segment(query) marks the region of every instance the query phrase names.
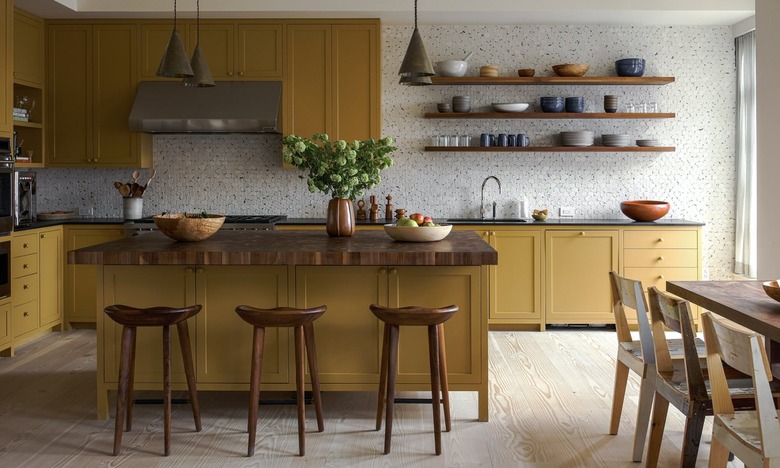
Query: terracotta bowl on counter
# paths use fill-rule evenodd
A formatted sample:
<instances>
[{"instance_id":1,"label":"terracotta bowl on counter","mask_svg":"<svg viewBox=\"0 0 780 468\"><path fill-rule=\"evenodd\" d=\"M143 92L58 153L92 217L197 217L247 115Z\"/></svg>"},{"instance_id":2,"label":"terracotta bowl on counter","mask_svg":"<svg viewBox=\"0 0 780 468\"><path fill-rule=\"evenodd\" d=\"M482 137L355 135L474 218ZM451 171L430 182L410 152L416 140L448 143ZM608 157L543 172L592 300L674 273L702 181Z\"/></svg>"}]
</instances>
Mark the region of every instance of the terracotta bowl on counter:
<instances>
[{"instance_id":1,"label":"terracotta bowl on counter","mask_svg":"<svg viewBox=\"0 0 780 468\"><path fill-rule=\"evenodd\" d=\"M629 218L641 222L652 222L661 218L667 214L670 208L669 202L649 200L636 200L634 201L625 201L620 203L620 208L623 214Z\"/></svg>"},{"instance_id":2,"label":"terracotta bowl on counter","mask_svg":"<svg viewBox=\"0 0 780 468\"><path fill-rule=\"evenodd\" d=\"M418 227L402 226L398 226L391 224L386 224L384 227L385 232L392 238L397 241L408 242L430 242L439 241L445 238L451 232L452 225L429 226L429 227L422 226Z\"/></svg>"},{"instance_id":3,"label":"terracotta bowl on counter","mask_svg":"<svg viewBox=\"0 0 780 468\"><path fill-rule=\"evenodd\" d=\"M773 280L771 281L767 281L762 283L763 288L766 294L771 298L779 302L780 302L780 286L777 280Z\"/></svg>"},{"instance_id":4,"label":"terracotta bowl on counter","mask_svg":"<svg viewBox=\"0 0 780 468\"><path fill-rule=\"evenodd\" d=\"M153 219L158 228L162 233L171 238L178 241L191 242L204 240L211 236L219 230L225 220L225 216L212 214L182 213L177 214L166 214L153 216Z\"/></svg>"}]
</instances>

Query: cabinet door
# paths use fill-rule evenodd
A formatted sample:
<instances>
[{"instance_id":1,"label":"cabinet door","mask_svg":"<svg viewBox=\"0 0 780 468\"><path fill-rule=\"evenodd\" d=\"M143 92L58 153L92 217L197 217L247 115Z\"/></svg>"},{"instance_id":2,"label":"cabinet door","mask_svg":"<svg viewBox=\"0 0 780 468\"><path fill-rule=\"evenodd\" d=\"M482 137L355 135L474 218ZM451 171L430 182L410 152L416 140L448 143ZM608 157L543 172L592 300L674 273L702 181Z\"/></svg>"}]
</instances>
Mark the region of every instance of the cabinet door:
<instances>
[{"instance_id":1,"label":"cabinet door","mask_svg":"<svg viewBox=\"0 0 780 468\"><path fill-rule=\"evenodd\" d=\"M500 231L492 230L487 232L490 245L499 252L499 264L490 268L489 292L490 296L489 320L491 324L541 323L542 314L541 287L541 231Z\"/></svg>"},{"instance_id":2,"label":"cabinet door","mask_svg":"<svg viewBox=\"0 0 780 468\"><path fill-rule=\"evenodd\" d=\"M12 113L13 101L13 82L12 78L13 64L13 8L14 2L11 0L0 0L0 26L2 26L0 33L2 40L0 43L0 135L11 138L13 129Z\"/></svg>"},{"instance_id":3,"label":"cabinet door","mask_svg":"<svg viewBox=\"0 0 780 468\"><path fill-rule=\"evenodd\" d=\"M233 383L248 383L250 377L253 334L253 327L238 316L234 309L239 305L244 304L259 308L274 308L288 305L287 276L287 266L212 266L197 269L197 302L205 307L197 316L198 328L198 347L196 363L198 382ZM288 371L288 363L295 361L289 355L288 328L266 328L263 352L262 383L286 383L292 381Z\"/></svg>"},{"instance_id":4,"label":"cabinet door","mask_svg":"<svg viewBox=\"0 0 780 468\"><path fill-rule=\"evenodd\" d=\"M103 303L107 305L114 304L124 304L144 308L162 305L173 307L183 307L195 304L195 274L192 268L173 266L105 266L104 271ZM162 359L162 330L158 327L140 327L137 331L135 381L140 387L145 384L161 384L163 378ZM103 343L97 345L100 351L102 345L104 358L103 367L105 382L117 382L122 327L104 315L98 323L103 329ZM179 383L186 382L177 331L171 329L172 343L172 381ZM193 355L197 355L197 344L195 339L198 323L194 320L188 320Z\"/></svg>"},{"instance_id":5,"label":"cabinet door","mask_svg":"<svg viewBox=\"0 0 780 468\"><path fill-rule=\"evenodd\" d=\"M3 350L9 346L12 338L11 319L11 304L10 300L0 304L0 350Z\"/></svg>"},{"instance_id":6,"label":"cabinet door","mask_svg":"<svg viewBox=\"0 0 780 468\"><path fill-rule=\"evenodd\" d=\"M332 133L331 50L331 27L327 25L287 25L287 80L284 92L284 134L293 134L309 138L316 133Z\"/></svg>"},{"instance_id":7,"label":"cabinet door","mask_svg":"<svg viewBox=\"0 0 780 468\"><path fill-rule=\"evenodd\" d=\"M546 243L546 286L545 299L546 323L555 324L567 323L574 324L588 324L615 323L611 308L611 292L608 272L618 270L618 231L581 230L580 231L547 231L545 239Z\"/></svg>"},{"instance_id":8,"label":"cabinet door","mask_svg":"<svg viewBox=\"0 0 780 468\"><path fill-rule=\"evenodd\" d=\"M40 286L39 291L40 325L45 326L55 324L62 320L63 302L63 244L62 227L43 231L39 235L39 276Z\"/></svg>"},{"instance_id":9,"label":"cabinet door","mask_svg":"<svg viewBox=\"0 0 780 468\"><path fill-rule=\"evenodd\" d=\"M235 56L235 26L231 24L200 24L200 45L212 75L215 80L227 80L234 79L235 71L234 54ZM197 28L195 24L189 24L187 30L189 48L187 48L190 58L197 42Z\"/></svg>"},{"instance_id":10,"label":"cabinet door","mask_svg":"<svg viewBox=\"0 0 780 468\"><path fill-rule=\"evenodd\" d=\"M446 343L448 374L450 383L479 383L481 379L481 324L485 321L481 314L480 267L390 267L389 272L389 307L401 307L416 305L426 307L440 307L454 304L459 307L458 312L444 324ZM430 377L427 327L401 327L399 341L398 384L428 382Z\"/></svg>"},{"instance_id":11,"label":"cabinet door","mask_svg":"<svg viewBox=\"0 0 780 468\"><path fill-rule=\"evenodd\" d=\"M139 28L141 40L140 41L140 59L139 68L141 80L145 81L158 80L163 80L174 81L180 79L174 78L169 78L157 77L156 74L172 33L172 24L141 24ZM186 28L180 22L177 26L182 40L186 49L187 43L187 39Z\"/></svg>"},{"instance_id":12,"label":"cabinet door","mask_svg":"<svg viewBox=\"0 0 780 468\"><path fill-rule=\"evenodd\" d=\"M32 16L21 10L16 10L14 17L14 66L13 77L15 82L43 88L44 83L44 44L45 38L43 21Z\"/></svg>"},{"instance_id":13,"label":"cabinet door","mask_svg":"<svg viewBox=\"0 0 780 468\"><path fill-rule=\"evenodd\" d=\"M352 266L312 266L296 268L296 307L305 308L327 305L329 310L314 323L320 379L322 383L357 384L378 384L382 341L382 330L379 322L369 309L371 303L387 305L387 268Z\"/></svg>"},{"instance_id":14,"label":"cabinet door","mask_svg":"<svg viewBox=\"0 0 780 468\"><path fill-rule=\"evenodd\" d=\"M237 62L238 76L244 79L271 78L275 77L280 79L283 75L283 28L281 24L242 24L238 26Z\"/></svg>"},{"instance_id":15,"label":"cabinet door","mask_svg":"<svg viewBox=\"0 0 780 468\"><path fill-rule=\"evenodd\" d=\"M333 25L332 30L333 63L332 95L333 121L331 138L336 139L343 139L347 141L379 138L381 130L380 115L380 80L378 38L377 25L372 24L364 25Z\"/></svg>"},{"instance_id":16,"label":"cabinet door","mask_svg":"<svg viewBox=\"0 0 780 468\"><path fill-rule=\"evenodd\" d=\"M95 322L98 311L97 304L97 267L93 265L82 265L68 264L66 270L65 289L64 293L65 299L65 319L69 322ZM123 238L123 230L118 227L81 229L83 228L67 227L65 237L66 251L78 249Z\"/></svg>"},{"instance_id":17,"label":"cabinet door","mask_svg":"<svg viewBox=\"0 0 780 468\"><path fill-rule=\"evenodd\" d=\"M48 31L48 63L47 110L49 117L47 121L47 163L54 165L61 164L85 164L93 160L92 93L92 27L88 25L51 25Z\"/></svg>"},{"instance_id":18,"label":"cabinet door","mask_svg":"<svg viewBox=\"0 0 780 468\"><path fill-rule=\"evenodd\" d=\"M128 117L134 101L137 84L137 28L133 25L95 25L93 32L93 55L94 60L93 75L93 121L94 149L93 158L100 166L130 166L137 161L138 151L138 142L137 133L129 131Z\"/></svg>"}]
</instances>

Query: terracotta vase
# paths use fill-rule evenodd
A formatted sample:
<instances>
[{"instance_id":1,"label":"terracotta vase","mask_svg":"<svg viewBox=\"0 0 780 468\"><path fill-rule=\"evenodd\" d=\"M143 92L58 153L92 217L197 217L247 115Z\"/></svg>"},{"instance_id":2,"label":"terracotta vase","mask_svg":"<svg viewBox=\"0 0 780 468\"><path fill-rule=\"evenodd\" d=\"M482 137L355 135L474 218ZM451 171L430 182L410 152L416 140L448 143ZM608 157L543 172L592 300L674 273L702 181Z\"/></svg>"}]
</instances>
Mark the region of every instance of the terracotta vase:
<instances>
[{"instance_id":1,"label":"terracotta vase","mask_svg":"<svg viewBox=\"0 0 780 468\"><path fill-rule=\"evenodd\" d=\"M355 231L355 213L352 200L343 198L334 198L329 201L328 205L326 223L326 231L329 236L336 237L348 237L354 235Z\"/></svg>"}]
</instances>

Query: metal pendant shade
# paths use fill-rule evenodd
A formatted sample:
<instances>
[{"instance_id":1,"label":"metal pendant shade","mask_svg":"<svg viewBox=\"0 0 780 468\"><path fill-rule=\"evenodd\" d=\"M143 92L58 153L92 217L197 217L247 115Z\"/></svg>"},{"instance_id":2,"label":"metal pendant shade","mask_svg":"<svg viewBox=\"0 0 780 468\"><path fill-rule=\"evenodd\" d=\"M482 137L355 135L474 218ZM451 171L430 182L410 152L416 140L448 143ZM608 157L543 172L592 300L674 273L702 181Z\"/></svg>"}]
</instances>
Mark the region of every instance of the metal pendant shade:
<instances>
[{"instance_id":1,"label":"metal pendant shade","mask_svg":"<svg viewBox=\"0 0 780 468\"><path fill-rule=\"evenodd\" d=\"M415 19L414 30L401 66L398 73L401 78L399 83L412 86L428 85L432 84L430 77L435 75L431 62L429 58L417 26L417 1L415 0L415 10L414 8Z\"/></svg>"},{"instance_id":2,"label":"metal pendant shade","mask_svg":"<svg viewBox=\"0 0 780 468\"><path fill-rule=\"evenodd\" d=\"M206 60L199 43L198 43L194 49L191 61L191 65L194 75L194 76L183 79L183 85L189 87L214 87L215 83Z\"/></svg>"},{"instance_id":3,"label":"metal pendant shade","mask_svg":"<svg viewBox=\"0 0 780 468\"><path fill-rule=\"evenodd\" d=\"M174 1L174 15L173 30L164 54L157 71L156 76L163 77L172 77L181 78L194 76L193 71L187 56L183 43L176 27L176 1Z\"/></svg>"}]
</instances>

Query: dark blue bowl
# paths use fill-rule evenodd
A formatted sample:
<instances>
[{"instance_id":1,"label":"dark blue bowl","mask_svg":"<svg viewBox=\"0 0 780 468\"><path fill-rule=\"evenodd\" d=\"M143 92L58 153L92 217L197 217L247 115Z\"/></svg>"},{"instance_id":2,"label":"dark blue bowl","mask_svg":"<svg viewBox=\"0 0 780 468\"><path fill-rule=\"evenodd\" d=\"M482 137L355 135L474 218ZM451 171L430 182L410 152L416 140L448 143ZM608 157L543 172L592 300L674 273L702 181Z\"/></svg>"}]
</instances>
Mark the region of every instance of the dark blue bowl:
<instances>
[{"instance_id":1,"label":"dark blue bowl","mask_svg":"<svg viewBox=\"0 0 780 468\"><path fill-rule=\"evenodd\" d=\"M562 98L559 100L543 100L545 99L540 100L540 106L543 112L550 113L556 113L561 112L564 108L564 101Z\"/></svg>"},{"instance_id":2,"label":"dark blue bowl","mask_svg":"<svg viewBox=\"0 0 780 468\"><path fill-rule=\"evenodd\" d=\"M615 63L616 72L618 76L631 77L639 77L643 76L645 68L645 59L637 58L628 58L617 60Z\"/></svg>"}]
</instances>

